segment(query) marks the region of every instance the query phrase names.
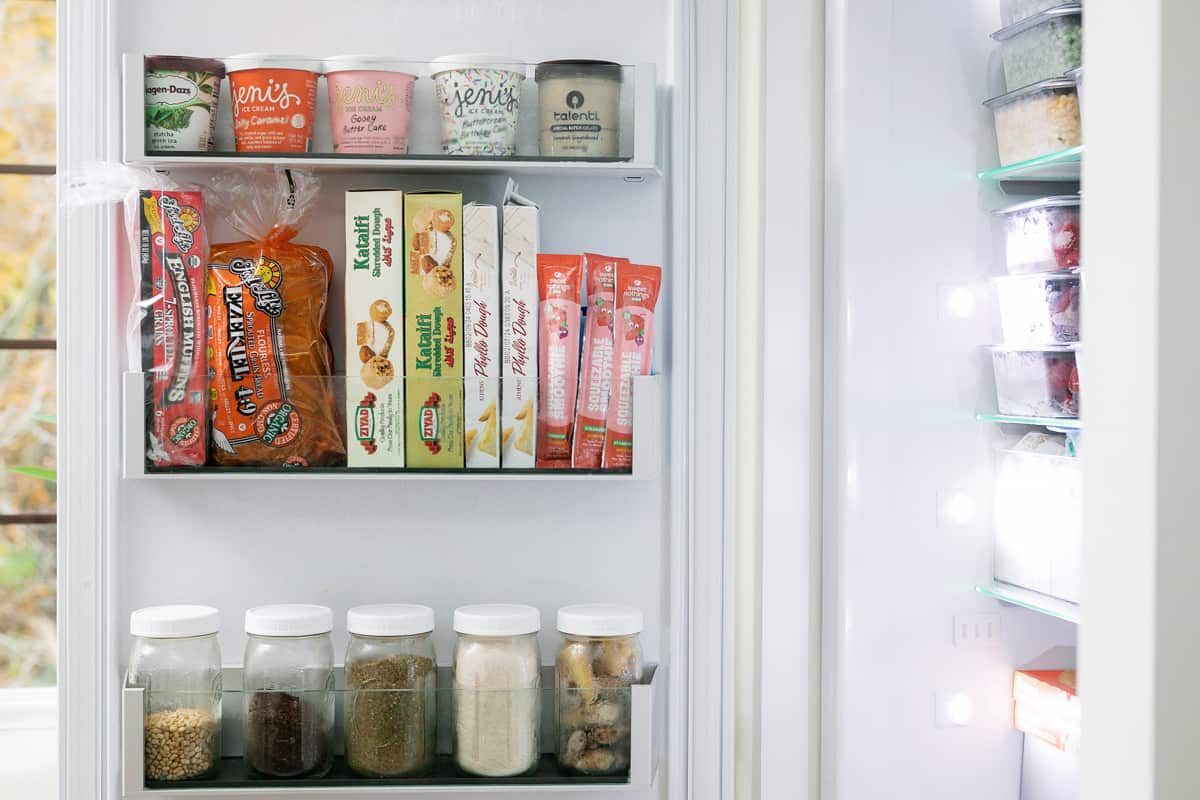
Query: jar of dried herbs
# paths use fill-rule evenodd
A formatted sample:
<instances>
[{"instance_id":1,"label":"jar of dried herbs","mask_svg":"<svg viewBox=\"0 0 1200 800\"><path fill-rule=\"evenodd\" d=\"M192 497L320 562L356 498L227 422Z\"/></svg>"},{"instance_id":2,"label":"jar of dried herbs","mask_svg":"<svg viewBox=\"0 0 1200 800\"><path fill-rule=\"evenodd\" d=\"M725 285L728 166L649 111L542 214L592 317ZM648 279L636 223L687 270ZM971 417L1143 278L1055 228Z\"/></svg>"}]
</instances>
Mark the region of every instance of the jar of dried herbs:
<instances>
[{"instance_id":1,"label":"jar of dried herbs","mask_svg":"<svg viewBox=\"0 0 1200 800\"><path fill-rule=\"evenodd\" d=\"M433 641L434 611L422 605L385 604L354 607L347 613L347 628L351 636L345 658L346 699L345 718L345 753L348 766L359 775L370 777L416 776L429 773L434 766L436 739L436 659Z\"/></svg>"},{"instance_id":2,"label":"jar of dried herbs","mask_svg":"<svg viewBox=\"0 0 1200 800\"><path fill-rule=\"evenodd\" d=\"M245 628L248 635L244 659L244 753L249 765L257 772L274 777L317 777L325 774L332 766L334 754L333 741L335 710L331 610L324 606L292 604L257 607L246 611Z\"/></svg>"}]
</instances>

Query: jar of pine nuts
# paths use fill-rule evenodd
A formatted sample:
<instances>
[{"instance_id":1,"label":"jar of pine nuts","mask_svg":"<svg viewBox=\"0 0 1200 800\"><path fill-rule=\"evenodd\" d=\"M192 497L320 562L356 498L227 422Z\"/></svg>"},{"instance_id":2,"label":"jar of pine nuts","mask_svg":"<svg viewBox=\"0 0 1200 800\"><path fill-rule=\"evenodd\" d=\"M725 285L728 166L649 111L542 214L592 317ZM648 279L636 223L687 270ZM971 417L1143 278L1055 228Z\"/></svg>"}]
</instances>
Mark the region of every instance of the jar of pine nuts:
<instances>
[{"instance_id":1,"label":"jar of pine nuts","mask_svg":"<svg viewBox=\"0 0 1200 800\"><path fill-rule=\"evenodd\" d=\"M147 781L171 781L199 778L216 769L219 758L222 688L221 658L217 635L219 628L219 614L216 608L194 605L171 605L139 609L131 614L130 629L133 640L126 678L127 687L144 689L144 776Z\"/></svg>"}]
</instances>

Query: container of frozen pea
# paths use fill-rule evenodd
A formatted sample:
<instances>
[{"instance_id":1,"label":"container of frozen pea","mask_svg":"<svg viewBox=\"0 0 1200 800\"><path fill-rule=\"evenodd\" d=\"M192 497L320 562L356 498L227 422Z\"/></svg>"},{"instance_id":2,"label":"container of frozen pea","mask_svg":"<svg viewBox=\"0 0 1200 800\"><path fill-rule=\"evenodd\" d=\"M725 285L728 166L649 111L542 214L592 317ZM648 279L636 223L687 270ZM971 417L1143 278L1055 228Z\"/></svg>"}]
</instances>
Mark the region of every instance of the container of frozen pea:
<instances>
[{"instance_id":1,"label":"container of frozen pea","mask_svg":"<svg viewBox=\"0 0 1200 800\"><path fill-rule=\"evenodd\" d=\"M1081 122L1075 83L1067 77L1039 82L988 100L983 104L993 112L1000 166L1005 166L1048 155L1079 146L1083 143Z\"/></svg>"},{"instance_id":2,"label":"container of frozen pea","mask_svg":"<svg viewBox=\"0 0 1200 800\"><path fill-rule=\"evenodd\" d=\"M460 54L440 57L434 60L431 69L438 104L442 119L442 149L444 154L454 156L510 156L515 154L515 144L521 92L527 66L519 60L500 56L473 54Z\"/></svg>"},{"instance_id":3,"label":"container of frozen pea","mask_svg":"<svg viewBox=\"0 0 1200 800\"><path fill-rule=\"evenodd\" d=\"M1011 91L1047 79L1064 76L1067 72L1082 65L1082 6L1076 3L1051 8L1002 29L991 35L1000 45L1007 91Z\"/></svg>"}]
</instances>

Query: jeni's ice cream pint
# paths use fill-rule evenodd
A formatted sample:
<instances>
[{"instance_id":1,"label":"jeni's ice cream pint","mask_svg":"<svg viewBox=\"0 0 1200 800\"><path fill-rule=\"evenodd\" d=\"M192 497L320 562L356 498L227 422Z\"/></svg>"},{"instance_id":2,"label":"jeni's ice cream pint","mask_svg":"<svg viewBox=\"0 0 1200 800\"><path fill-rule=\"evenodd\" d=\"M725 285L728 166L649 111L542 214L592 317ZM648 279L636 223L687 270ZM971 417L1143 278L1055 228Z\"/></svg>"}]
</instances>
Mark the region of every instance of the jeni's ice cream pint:
<instances>
[{"instance_id":1,"label":"jeni's ice cream pint","mask_svg":"<svg viewBox=\"0 0 1200 800\"><path fill-rule=\"evenodd\" d=\"M615 352L612 389L609 403L603 465L607 469L626 469L632 467L633 437L632 421L633 413L633 376L650 374L654 327L654 312L661 284L661 269L656 266L629 264L618 268L616 287L616 314L614 322Z\"/></svg>"},{"instance_id":2,"label":"jeni's ice cream pint","mask_svg":"<svg viewBox=\"0 0 1200 800\"><path fill-rule=\"evenodd\" d=\"M241 152L309 152L312 147L318 77L322 68L320 61L299 56L260 54L244 54L225 59L230 84L236 151Z\"/></svg>"}]
</instances>

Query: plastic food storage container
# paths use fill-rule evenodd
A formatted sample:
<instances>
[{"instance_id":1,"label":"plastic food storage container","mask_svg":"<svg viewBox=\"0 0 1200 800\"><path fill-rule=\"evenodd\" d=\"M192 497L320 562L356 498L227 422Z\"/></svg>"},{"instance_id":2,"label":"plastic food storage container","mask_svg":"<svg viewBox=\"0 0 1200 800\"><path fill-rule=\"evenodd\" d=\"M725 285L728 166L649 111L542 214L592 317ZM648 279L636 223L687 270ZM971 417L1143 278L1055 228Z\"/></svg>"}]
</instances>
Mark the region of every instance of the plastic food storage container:
<instances>
[{"instance_id":1,"label":"plastic food storage container","mask_svg":"<svg viewBox=\"0 0 1200 800\"><path fill-rule=\"evenodd\" d=\"M347 612L347 627L350 639L345 658L345 753L348 766L357 774L369 777L413 776L428 773L434 766L437 722L436 701L436 659L433 641L434 611L427 606L392 604L354 607Z\"/></svg>"},{"instance_id":2,"label":"plastic food storage container","mask_svg":"<svg viewBox=\"0 0 1200 800\"><path fill-rule=\"evenodd\" d=\"M1082 3L1072 3L1061 0L1000 0L1002 26L1006 27L1015 23L1036 15L1042 11L1064 5L1082 5Z\"/></svg>"},{"instance_id":3,"label":"plastic food storage container","mask_svg":"<svg viewBox=\"0 0 1200 800\"><path fill-rule=\"evenodd\" d=\"M157 55L145 58L145 146L147 151L211 151L215 144L215 128L221 82L226 72L225 66L220 60Z\"/></svg>"},{"instance_id":4,"label":"plastic food storage container","mask_svg":"<svg viewBox=\"0 0 1200 800\"><path fill-rule=\"evenodd\" d=\"M1078 343L1080 327L1080 278L1077 271L1006 276L994 279L999 301L1004 342L1010 346Z\"/></svg>"},{"instance_id":5,"label":"plastic food storage container","mask_svg":"<svg viewBox=\"0 0 1200 800\"><path fill-rule=\"evenodd\" d=\"M1076 268L1080 266L1081 221L1079 195L1062 195L1043 198L1006 207L995 212L1003 227L1006 267L1010 274L1034 273Z\"/></svg>"},{"instance_id":6,"label":"plastic food storage container","mask_svg":"<svg viewBox=\"0 0 1200 800\"><path fill-rule=\"evenodd\" d=\"M296 55L244 54L228 58L225 62L230 82L236 151L241 152L267 152L290 153L311 151L317 92L317 81L322 67L320 61Z\"/></svg>"},{"instance_id":7,"label":"plastic food storage container","mask_svg":"<svg viewBox=\"0 0 1200 800\"><path fill-rule=\"evenodd\" d=\"M1082 6L1078 4L1067 4L1048 9L1033 16L1010 25L991 35L999 43L1007 90L1011 91L1043 80L1061 76L1082 64Z\"/></svg>"},{"instance_id":8,"label":"plastic food storage container","mask_svg":"<svg viewBox=\"0 0 1200 800\"><path fill-rule=\"evenodd\" d=\"M330 110L330 125L334 152L361 154L407 154L414 83L420 70L410 63L379 56L346 55L325 59L324 66Z\"/></svg>"},{"instance_id":9,"label":"plastic food storage container","mask_svg":"<svg viewBox=\"0 0 1200 800\"><path fill-rule=\"evenodd\" d=\"M458 633L454 662L453 698L455 727L454 754L456 765L466 773L487 777L500 777L521 775L536 768L539 758L541 710L540 697L540 654L537 637L540 626L540 614L537 608L521 605L490 604L459 607L454 614L454 629Z\"/></svg>"},{"instance_id":10,"label":"plastic food storage container","mask_svg":"<svg viewBox=\"0 0 1200 800\"><path fill-rule=\"evenodd\" d=\"M462 54L436 58L432 66L432 76L442 119L442 151L448 155L485 156L512 156L514 152L521 91L526 71L525 63L512 58L477 54Z\"/></svg>"},{"instance_id":11,"label":"plastic food storage container","mask_svg":"<svg viewBox=\"0 0 1200 800\"><path fill-rule=\"evenodd\" d=\"M315 605L292 604L264 606L249 609L245 615L245 629L248 636L244 656L243 680L244 748L246 761L257 772L274 777L319 777L331 768L334 755L333 739L335 712L331 610Z\"/></svg>"},{"instance_id":12,"label":"plastic food storage container","mask_svg":"<svg viewBox=\"0 0 1200 800\"><path fill-rule=\"evenodd\" d=\"M630 685L641 679L642 657L639 637L643 623L641 611L631 607L603 604L564 606L557 613L557 627L564 638L556 659L555 684L557 731L556 753L560 766L566 771L586 775L612 775L628 772L630 758L631 702Z\"/></svg>"},{"instance_id":13,"label":"plastic food storage container","mask_svg":"<svg viewBox=\"0 0 1200 800\"><path fill-rule=\"evenodd\" d=\"M1005 166L1048 155L1082 145L1082 132L1078 101L1074 82L1065 77L1040 82L988 100L984 103L993 113L1000 165Z\"/></svg>"},{"instance_id":14,"label":"plastic food storage container","mask_svg":"<svg viewBox=\"0 0 1200 800\"><path fill-rule=\"evenodd\" d=\"M1083 115L1084 97L1084 67L1081 66L1068 72L1065 76L1074 81L1076 87L1077 99L1080 109L1081 119Z\"/></svg>"},{"instance_id":15,"label":"plastic food storage container","mask_svg":"<svg viewBox=\"0 0 1200 800\"><path fill-rule=\"evenodd\" d=\"M590 60L558 60L539 63L534 73L539 95L540 136L540 155L556 157L617 157L619 148L621 87L623 78L621 66L614 62Z\"/></svg>"},{"instance_id":16,"label":"plastic food storage container","mask_svg":"<svg viewBox=\"0 0 1200 800\"><path fill-rule=\"evenodd\" d=\"M221 657L218 640L219 614L216 608L194 605L173 605L144 608L134 611L130 618L130 630L133 640L126 676L128 687L144 688L144 776L146 780L170 781L201 777L215 768L219 758L222 691Z\"/></svg>"},{"instance_id":17,"label":"plastic food storage container","mask_svg":"<svg viewBox=\"0 0 1200 800\"><path fill-rule=\"evenodd\" d=\"M1079 602L1081 567L1082 517L1080 460L1069 455L1068 441L1060 434L1032 432L997 453L993 506L995 539L994 576L998 580L1073 602Z\"/></svg>"},{"instance_id":18,"label":"plastic food storage container","mask_svg":"<svg viewBox=\"0 0 1200 800\"><path fill-rule=\"evenodd\" d=\"M1073 418L1079 415L1080 384L1076 350L1071 346L1024 347L1020 346L997 346L992 348L993 369L996 387L998 411L1002 414L1016 416L1054 418Z\"/></svg>"}]
</instances>

